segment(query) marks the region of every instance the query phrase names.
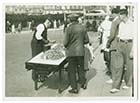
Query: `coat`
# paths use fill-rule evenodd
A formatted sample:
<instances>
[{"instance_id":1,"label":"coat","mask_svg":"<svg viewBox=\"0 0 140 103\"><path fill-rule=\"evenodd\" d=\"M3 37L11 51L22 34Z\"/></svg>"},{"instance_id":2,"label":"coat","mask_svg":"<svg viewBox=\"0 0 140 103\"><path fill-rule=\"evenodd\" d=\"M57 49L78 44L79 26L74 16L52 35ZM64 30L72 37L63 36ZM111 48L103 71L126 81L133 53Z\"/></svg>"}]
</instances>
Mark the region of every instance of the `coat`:
<instances>
[{"instance_id":1,"label":"coat","mask_svg":"<svg viewBox=\"0 0 140 103\"><path fill-rule=\"evenodd\" d=\"M84 44L90 43L89 42L89 40L85 26L82 25L77 23L78 22L75 22L71 24L66 30L64 38L64 45L66 49L66 53L67 57L76 56L84 56L85 52L84 51Z\"/></svg>"},{"instance_id":2,"label":"coat","mask_svg":"<svg viewBox=\"0 0 140 103\"><path fill-rule=\"evenodd\" d=\"M107 48L111 46L111 49L116 49L117 38L119 29L119 25L121 21L120 18L115 18L112 23L111 28L110 34L107 44Z\"/></svg>"}]
</instances>

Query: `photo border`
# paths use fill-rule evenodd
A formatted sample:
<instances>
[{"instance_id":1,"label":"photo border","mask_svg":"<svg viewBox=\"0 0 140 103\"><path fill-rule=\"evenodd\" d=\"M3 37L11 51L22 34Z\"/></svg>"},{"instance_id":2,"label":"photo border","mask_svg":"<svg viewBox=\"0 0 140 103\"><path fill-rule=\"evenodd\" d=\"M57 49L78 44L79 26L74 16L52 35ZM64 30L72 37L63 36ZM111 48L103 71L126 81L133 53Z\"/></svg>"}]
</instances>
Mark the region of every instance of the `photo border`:
<instances>
[{"instance_id":1,"label":"photo border","mask_svg":"<svg viewBox=\"0 0 140 103\"><path fill-rule=\"evenodd\" d=\"M136 100L138 100L138 29L138 24L136 24L137 28L137 34L135 36L134 43L134 47L136 50L134 52L134 74L135 72L134 77L134 88L137 88L137 89L134 89L134 97L5 97L5 73L6 69L5 66L6 68L5 61L5 57L4 58L2 65L3 63L3 70L2 68L3 73L2 77L4 77L3 82L3 90L2 88L4 95L3 93L3 98L4 102L6 99L6 101L13 100L11 101L16 100L21 100L25 101L29 100L29 101L33 100L42 101L42 99L44 100L51 101L55 99L55 100L70 101L81 100L79 101L100 100L128 100L129 98L129 101ZM58 4L50 3L45 4L43 3L36 3L38 4L30 3L3 3L3 11L2 15L3 23L2 21L3 26L2 30L3 34L2 36L3 40L2 42L4 43L3 47L4 49L3 48L4 52L3 50L3 56L5 56L6 56L5 53L5 6L8 5L79 5L77 4L81 5L83 4L77 3L71 3L73 4L67 3L69 4L65 3L59 3L61 4L57 3ZM98 3L94 2L94 4L88 3L84 3L84 5L106 5L103 3ZM138 5L135 1L135 3L129 4L130 5L135 5L137 13L138 13ZM122 2L120 3L119 4L118 2L114 4L110 3L110 5L119 5L121 4L122 6ZM138 15L134 16L136 17L135 20L138 21ZM128 3L129 2L124 2L127 3L123 5L128 5ZM109 3L108 1L107 4Z\"/></svg>"}]
</instances>

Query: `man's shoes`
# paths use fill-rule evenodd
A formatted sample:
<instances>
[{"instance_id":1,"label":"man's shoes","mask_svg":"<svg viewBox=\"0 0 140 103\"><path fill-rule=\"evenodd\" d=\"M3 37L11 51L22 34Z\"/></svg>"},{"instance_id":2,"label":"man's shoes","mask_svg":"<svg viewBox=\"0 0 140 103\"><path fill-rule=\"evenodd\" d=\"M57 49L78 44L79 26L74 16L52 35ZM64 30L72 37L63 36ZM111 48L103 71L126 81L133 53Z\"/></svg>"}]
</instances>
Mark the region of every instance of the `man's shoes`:
<instances>
[{"instance_id":1,"label":"man's shoes","mask_svg":"<svg viewBox=\"0 0 140 103\"><path fill-rule=\"evenodd\" d=\"M86 89L87 89L87 85L86 84L82 84L81 87L81 88Z\"/></svg>"},{"instance_id":2,"label":"man's shoes","mask_svg":"<svg viewBox=\"0 0 140 103\"><path fill-rule=\"evenodd\" d=\"M125 83L125 80L123 78L122 82Z\"/></svg>"},{"instance_id":3,"label":"man's shoes","mask_svg":"<svg viewBox=\"0 0 140 103\"><path fill-rule=\"evenodd\" d=\"M106 83L111 84L113 83L113 80L111 79L107 81L106 82Z\"/></svg>"},{"instance_id":4,"label":"man's shoes","mask_svg":"<svg viewBox=\"0 0 140 103\"><path fill-rule=\"evenodd\" d=\"M129 89L131 87L129 87L125 85L126 86L121 87L124 89Z\"/></svg>"},{"instance_id":5,"label":"man's shoes","mask_svg":"<svg viewBox=\"0 0 140 103\"><path fill-rule=\"evenodd\" d=\"M72 89L68 91L70 92L68 93L78 94L79 90L78 92L78 89Z\"/></svg>"},{"instance_id":6,"label":"man's shoes","mask_svg":"<svg viewBox=\"0 0 140 103\"><path fill-rule=\"evenodd\" d=\"M110 90L110 93L115 93L121 91L118 89L114 88Z\"/></svg>"}]
</instances>

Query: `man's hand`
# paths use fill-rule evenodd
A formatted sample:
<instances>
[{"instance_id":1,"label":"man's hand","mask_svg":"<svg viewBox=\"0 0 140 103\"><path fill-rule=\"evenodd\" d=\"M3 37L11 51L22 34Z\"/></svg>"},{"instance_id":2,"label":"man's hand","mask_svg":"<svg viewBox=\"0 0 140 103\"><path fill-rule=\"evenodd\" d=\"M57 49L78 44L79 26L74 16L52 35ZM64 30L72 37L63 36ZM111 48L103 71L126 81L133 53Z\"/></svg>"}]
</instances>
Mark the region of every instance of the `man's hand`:
<instances>
[{"instance_id":1,"label":"man's hand","mask_svg":"<svg viewBox=\"0 0 140 103\"><path fill-rule=\"evenodd\" d=\"M133 59L133 51L132 49L129 55L129 58L132 59Z\"/></svg>"},{"instance_id":2,"label":"man's hand","mask_svg":"<svg viewBox=\"0 0 140 103\"><path fill-rule=\"evenodd\" d=\"M44 43L47 44L49 43L49 40L45 40Z\"/></svg>"},{"instance_id":3,"label":"man's hand","mask_svg":"<svg viewBox=\"0 0 140 103\"><path fill-rule=\"evenodd\" d=\"M105 48L104 51L109 52L109 48Z\"/></svg>"},{"instance_id":4,"label":"man's hand","mask_svg":"<svg viewBox=\"0 0 140 103\"><path fill-rule=\"evenodd\" d=\"M49 42L49 40L43 39L41 40L46 44L50 43Z\"/></svg>"}]
</instances>

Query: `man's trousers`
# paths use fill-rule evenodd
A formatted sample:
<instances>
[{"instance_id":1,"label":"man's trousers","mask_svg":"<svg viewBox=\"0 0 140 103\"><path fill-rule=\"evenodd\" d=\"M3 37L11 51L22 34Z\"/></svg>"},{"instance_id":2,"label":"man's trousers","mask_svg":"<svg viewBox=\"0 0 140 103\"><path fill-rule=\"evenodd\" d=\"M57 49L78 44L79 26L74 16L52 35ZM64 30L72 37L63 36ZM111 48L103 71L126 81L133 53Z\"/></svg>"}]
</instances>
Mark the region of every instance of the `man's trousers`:
<instances>
[{"instance_id":1,"label":"man's trousers","mask_svg":"<svg viewBox=\"0 0 140 103\"><path fill-rule=\"evenodd\" d=\"M73 89L77 89L77 78L76 74L78 74L78 81L81 85L85 83L86 79L85 77L84 64L84 56L75 56L73 57L68 57L68 63L69 61L68 70L68 76L70 83L70 84L72 88Z\"/></svg>"},{"instance_id":2,"label":"man's trousers","mask_svg":"<svg viewBox=\"0 0 140 103\"><path fill-rule=\"evenodd\" d=\"M131 61L129 57L132 46L132 42L124 42L118 41L117 45L116 43L116 47L117 51L116 52L112 52L111 57L111 70L113 82L112 88L115 88L120 89L121 84L123 76L124 76L124 79L127 86L131 86L132 82L132 73L133 75L132 68L133 70L132 65L132 59Z\"/></svg>"}]
</instances>

